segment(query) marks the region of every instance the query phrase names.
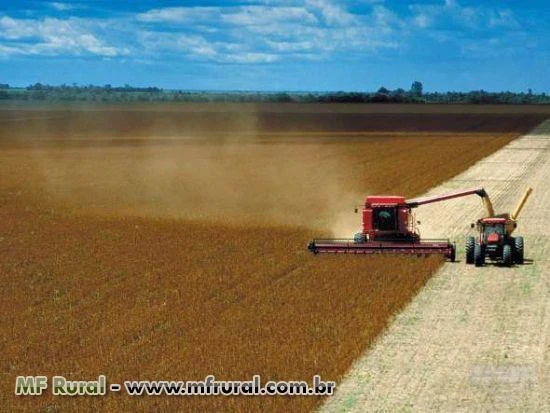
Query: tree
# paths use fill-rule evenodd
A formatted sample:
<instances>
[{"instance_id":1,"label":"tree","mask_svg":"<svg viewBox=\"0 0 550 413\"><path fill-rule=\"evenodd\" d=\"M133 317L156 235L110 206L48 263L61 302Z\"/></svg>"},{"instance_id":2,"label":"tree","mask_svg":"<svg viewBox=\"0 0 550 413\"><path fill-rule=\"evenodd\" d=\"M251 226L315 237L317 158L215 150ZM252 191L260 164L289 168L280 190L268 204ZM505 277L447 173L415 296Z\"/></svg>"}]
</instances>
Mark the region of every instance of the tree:
<instances>
[{"instance_id":1,"label":"tree","mask_svg":"<svg viewBox=\"0 0 550 413\"><path fill-rule=\"evenodd\" d=\"M413 96L417 97L421 97L423 94L423 84L419 81L414 81L411 86L411 87L410 91Z\"/></svg>"}]
</instances>

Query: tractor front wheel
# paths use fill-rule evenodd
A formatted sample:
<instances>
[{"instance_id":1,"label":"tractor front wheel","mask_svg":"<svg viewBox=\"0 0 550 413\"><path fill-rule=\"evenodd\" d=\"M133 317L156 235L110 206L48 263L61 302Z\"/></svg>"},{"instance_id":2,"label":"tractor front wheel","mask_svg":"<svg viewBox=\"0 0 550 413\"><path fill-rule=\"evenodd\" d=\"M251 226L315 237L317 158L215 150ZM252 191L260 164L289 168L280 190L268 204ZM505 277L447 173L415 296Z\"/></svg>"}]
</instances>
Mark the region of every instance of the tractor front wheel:
<instances>
[{"instance_id":1,"label":"tractor front wheel","mask_svg":"<svg viewBox=\"0 0 550 413\"><path fill-rule=\"evenodd\" d=\"M524 264L524 241L523 237L519 236L515 238L514 242L515 252L515 259L514 259L517 264Z\"/></svg>"},{"instance_id":2,"label":"tractor front wheel","mask_svg":"<svg viewBox=\"0 0 550 413\"><path fill-rule=\"evenodd\" d=\"M484 265L485 261L485 258L484 253L482 247L479 243L476 243L474 249L474 263L476 267L480 267Z\"/></svg>"},{"instance_id":3,"label":"tractor front wheel","mask_svg":"<svg viewBox=\"0 0 550 413\"><path fill-rule=\"evenodd\" d=\"M465 249L466 259L466 263L469 264L473 264L474 262L475 237L469 236L466 240Z\"/></svg>"},{"instance_id":4,"label":"tractor front wheel","mask_svg":"<svg viewBox=\"0 0 550 413\"><path fill-rule=\"evenodd\" d=\"M503 246L503 254L502 261L503 259L503 264L508 267L512 265L512 249L511 245L507 244Z\"/></svg>"}]
</instances>

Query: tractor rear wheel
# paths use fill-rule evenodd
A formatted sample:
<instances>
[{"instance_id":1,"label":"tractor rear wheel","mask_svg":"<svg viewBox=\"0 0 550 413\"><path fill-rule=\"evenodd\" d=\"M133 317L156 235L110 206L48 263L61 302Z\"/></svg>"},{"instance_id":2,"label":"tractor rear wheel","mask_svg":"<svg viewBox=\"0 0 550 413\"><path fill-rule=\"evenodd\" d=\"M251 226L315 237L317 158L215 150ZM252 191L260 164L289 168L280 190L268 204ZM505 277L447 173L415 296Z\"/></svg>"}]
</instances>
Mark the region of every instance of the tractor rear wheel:
<instances>
[{"instance_id":1,"label":"tractor rear wheel","mask_svg":"<svg viewBox=\"0 0 550 413\"><path fill-rule=\"evenodd\" d=\"M485 259L484 253L482 247L479 243L476 243L474 249L474 263L476 267L480 267L484 265Z\"/></svg>"},{"instance_id":2,"label":"tractor rear wheel","mask_svg":"<svg viewBox=\"0 0 550 413\"><path fill-rule=\"evenodd\" d=\"M512 265L512 249L511 245L507 244L503 246L503 257L502 255L503 264L508 267Z\"/></svg>"},{"instance_id":3,"label":"tractor rear wheel","mask_svg":"<svg viewBox=\"0 0 550 413\"><path fill-rule=\"evenodd\" d=\"M515 252L515 257L514 261L518 264L524 264L524 241L523 237L519 236L515 238L514 242Z\"/></svg>"},{"instance_id":4,"label":"tractor rear wheel","mask_svg":"<svg viewBox=\"0 0 550 413\"><path fill-rule=\"evenodd\" d=\"M473 264L474 262L475 237L470 236L468 237L467 237L465 246L466 262L468 264Z\"/></svg>"}]
</instances>

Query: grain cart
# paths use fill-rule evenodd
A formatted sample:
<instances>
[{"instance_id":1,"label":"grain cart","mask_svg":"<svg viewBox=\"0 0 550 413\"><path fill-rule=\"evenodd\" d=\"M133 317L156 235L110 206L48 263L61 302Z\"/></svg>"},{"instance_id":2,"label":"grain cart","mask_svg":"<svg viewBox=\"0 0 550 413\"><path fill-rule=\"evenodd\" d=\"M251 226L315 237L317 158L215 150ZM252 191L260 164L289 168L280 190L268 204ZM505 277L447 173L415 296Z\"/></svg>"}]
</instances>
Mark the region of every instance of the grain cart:
<instances>
[{"instance_id":1,"label":"grain cart","mask_svg":"<svg viewBox=\"0 0 550 413\"><path fill-rule=\"evenodd\" d=\"M473 264L477 267L483 266L487 257L494 262L500 263L506 266L510 266L514 263L519 264L524 264L524 239L520 236L513 237L512 234L517 226L517 219L521 211L533 189L528 188L511 214L506 213L495 215L492 207L487 209L487 216L478 220L476 224L471 224L472 228L477 227L478 233L477 237L471 236L467 238L465 247L467 264ZM490 206L490 200L488 202Z\"/></svg>"}]
</instances>

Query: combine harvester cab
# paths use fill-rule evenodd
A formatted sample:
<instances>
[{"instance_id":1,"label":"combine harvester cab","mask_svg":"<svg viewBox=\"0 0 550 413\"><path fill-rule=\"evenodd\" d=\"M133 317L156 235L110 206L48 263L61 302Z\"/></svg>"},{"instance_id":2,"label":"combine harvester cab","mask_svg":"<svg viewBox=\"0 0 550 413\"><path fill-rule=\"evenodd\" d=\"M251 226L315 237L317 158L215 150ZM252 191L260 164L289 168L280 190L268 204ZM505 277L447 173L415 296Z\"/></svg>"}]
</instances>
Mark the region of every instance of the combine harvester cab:
<instances>
[{"instance_id":1,"label":"combine harvester cab","mask_svg":"<svg viewBox=\"0 0 550 413\"><path fill-rule=\"evenodd\" d=\"M421 239L416 229L414 217L412 209L422 205L475 194L483 198L488 196L482 187L463 191L408 201L403 196L367 196L362 211L362 231L355 235L354 239L314 239L308 244L308 249L314 253L337 253L360 254L387 253L412 254L424 255L433 254L439 254L453 262L456 258L456 246L447 239Z\"/></svg>"},{"instance_id":2,"label":"combine harvester cab","mask_svg":"<svg viewBox=\"0 0 550 413\"><path fill-rule=\"evenodd\" d=\"M465 247L467 264L475 264L476 268L484 265L487 258L494 262L509 266L515 263L520 264L524 263L524 238L520 236L513 237L512 234L517 227L517 219L521 211L532 191L529 187L520 200L514 211L510 214L507 213L495 215L492 207L487 209L487 217L479 219L476 224L471 224L472 228L477 227L478 231L477 239L471 236L467 238Z\"/></svg>"}]
</instances>

